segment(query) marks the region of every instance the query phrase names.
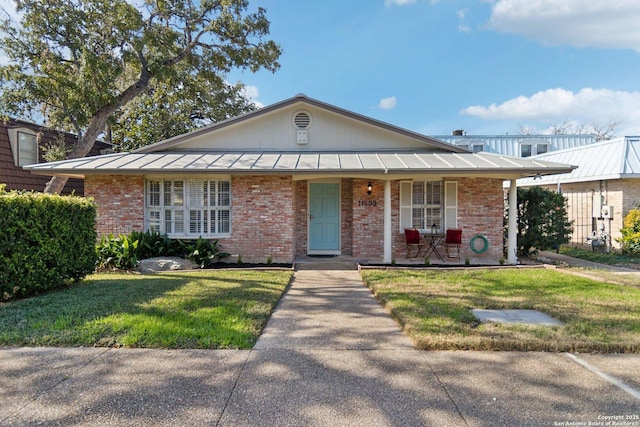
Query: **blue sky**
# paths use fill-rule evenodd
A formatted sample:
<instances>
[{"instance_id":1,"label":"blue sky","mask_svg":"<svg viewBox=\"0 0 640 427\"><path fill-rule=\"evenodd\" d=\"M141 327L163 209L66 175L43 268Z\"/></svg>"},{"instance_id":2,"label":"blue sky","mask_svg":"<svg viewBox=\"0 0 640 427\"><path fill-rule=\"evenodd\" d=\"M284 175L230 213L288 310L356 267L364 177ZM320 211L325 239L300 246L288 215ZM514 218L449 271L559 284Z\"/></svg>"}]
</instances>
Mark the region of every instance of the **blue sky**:
<instances>
[{"instance_id":1,"label":"blue sky","mask_svg":"<svg viewBox=\"0 0 640 427\"><path fill-rule=\"evenodd\" d=\"M266 105L303 93L313 98L411 130L431 135L449 134L453 129L463 129L470 134L515 134L525 125L540 133L548 132L549 125L568 121L575 127L618 121L616 135L639 135L640 129L640 0L326 0L322 1L250 0L250 8L264 7L271 22L271 37L282 46L281 68L275 73L232 72L229 81L240 80L248 86L248 92L259 104Z\"/></svg>"},{"instance_id":2,"label":"blue sky","mask_svg":"<svg viewBox=\"0 0 640 427\"><path fill-rule=\"evenodd\" d=\"M548 133L551 125L567 122L575 128L618 122L616 135L640 135L640 0L253 0L249 0L250 10L264 7L271 22L271 37L282 46L281 67L275 74L234 71L227 77L230 82L240 81L247 85L247 93L260 105L268 105L302 93L325 102L411 130L429 135L449 134L453 129L462 129L471 134L518 134L523 126L537 133ZM0 0L0 6L12 13L14 5L12 0Z\"/></svg>"}]
</instances>

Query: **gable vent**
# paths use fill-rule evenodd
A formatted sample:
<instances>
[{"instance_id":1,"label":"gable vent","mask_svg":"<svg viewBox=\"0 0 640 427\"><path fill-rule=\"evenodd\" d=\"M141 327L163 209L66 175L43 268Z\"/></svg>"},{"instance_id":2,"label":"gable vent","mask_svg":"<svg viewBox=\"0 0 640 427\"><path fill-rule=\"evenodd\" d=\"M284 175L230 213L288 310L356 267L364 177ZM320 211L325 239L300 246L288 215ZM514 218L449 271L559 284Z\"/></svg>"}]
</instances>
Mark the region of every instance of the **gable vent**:
<instances>
[{"instance_id":1,"label":"gable vent","mask_svg":"<svg viewBox=\"0 0 640 427\"><path fill-rule=\"evenodd\" d=\"M305 111L299 111L294 114L293 119L293 123L296 130L296 143L300 145L307 144L308 140L308 129L311 124L311 117L309 113Z\"/></svg>"},{"instance_id":2,"label":"gable vent","mask_svg":"<svg viewBox=\"0 0 640 427\"><path fill-rule=\"evenodd\" d=\"M293 119L295 127L300 130L308 129L310 127L311 121L311 117L309 113L305 111L300 111L295 114Z\"/></svg>"}]
</instances>

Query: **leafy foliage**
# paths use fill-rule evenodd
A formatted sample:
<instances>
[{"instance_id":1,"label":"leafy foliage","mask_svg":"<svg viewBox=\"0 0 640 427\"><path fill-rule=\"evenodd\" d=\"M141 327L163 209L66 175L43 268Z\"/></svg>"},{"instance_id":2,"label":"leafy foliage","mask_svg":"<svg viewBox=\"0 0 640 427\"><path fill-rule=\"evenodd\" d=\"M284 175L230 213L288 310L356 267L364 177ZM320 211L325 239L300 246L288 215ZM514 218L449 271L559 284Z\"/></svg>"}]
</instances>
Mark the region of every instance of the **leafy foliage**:
<instances>
[{"instance_id":1,"label":"leafy foliage","mask_svg":"<svg viewBox=\"0 0 640 427\"><path fill-rule=\"evenodd\" d=\"M139 258L139 240L131 238L131 235L121 235L115 236L112 234L102 237L97 249L98 265L102 267L112 266L118 269L132 269L138 264Z\"/></svg>"},{"instance_id":2,"label":"leafy foliage","mask_svg":"<svg viewBox=\"0 0 640 427\"><path fill-rule=\"evenodd\" d=\"M163 256L175 256L189 259L203 268L209 268L220 259L230 255L222 251L217 239L212 241L201 238L194 240L171 239L166 235L150 232L134 232L127 235L120 235L116 236L112 234L102 237L100 243L96 246L96 250L98 259L97 264L99 268L112 267L118 269L134 269L141 259Z\"/></svg>"},{"instance_id":3,"label":"leafy foliage","mask_svg":"<svg viewBox=\"0 0 640 427\"><path fill-rule=\"evenodd\" d=\"M176 82L158 83L117 112L110 127L111 131L111 141L118 151L126 152L178 135L186 133L206 125L224 120L254 110L256 106L244 97L244 86L240 84L231 85L217 77L208 79L180 75Z\"/></svg>"},{"instance_id":4,"label":"leafy foliage","mask_svg":"<svg viewBox=\"0 0 640 427\"><path fill-rule=\"evenodd\" d=\"M640 209L636 208L629 211L629 212L625 217L623 221L623 227L621 230L622 237L617 240L621 244L621 248L624 254L625 253L640 255Z\"/></svg>"},{"instance_id":5,"label":"leafy foliage","mask_svg":"<svg viewBox=\"0 0 640 427\"><path fill-rule=\"evenodd\" d=\"M33 193L5 192L0 188L0 269L0 300L32 295L62 286L71 280L77 281L93 271L95 263L95 223L96 207L91 200L73 196L56 196Z\"/></svg>"},{"instance_id":6,"label":"leafy foliage","mask_svg":"<svg viewBox=\"0 0 640 427\"><path fill-rule=\"evenodd\" d=\"M84 157L108 123L117 123L119 117L135 117L140 112L163 119L161 108L171 105L171 111L196 111L201 106L231 95L241 109L249 105L237 96L241 92L224 83L227 73L236 68L275 71L279 66L277 59L282 51L274 41L264 39L269 33L269 22L263 7L248 13L248 0L186 0L180 1L146 0L138 6L124 0L22 0L15 3L21 22L4 21L0 23L0 51L9 63L0 68L0 113L31 120L43 118L46 126L72 132L78 135L78 145L69 153L68 158ZM202 87L201 98L193 103L173 104L172 99L195 97L197 88L204 82L212 82ZM46 191L59 193L67 180L55 176ZM149 98L140 105L132 105L130 112L124 111L128 104L146 93ZM152 142L158 135L151 135L135 143L142 144ZM202 113L202 117L219 119L220 115ZM156 126L159 122L152 119L141 119Z\"/></svg>"},{"instance_id":7,"label":"leafy foliage","mask_svg":"<svg viewBox=\"0 0 640 427\"><path fill-rule=\"evenodd\" d=\"M538 251L553 248L558 248L569 241L569 237L572 232L572 221L569 221L566 206L566 201L563 195L554 192L541 187L531 187L529 188L518 188L517 192L518 214L518 255L527 256Z\"/></svg>"}]
</instances>

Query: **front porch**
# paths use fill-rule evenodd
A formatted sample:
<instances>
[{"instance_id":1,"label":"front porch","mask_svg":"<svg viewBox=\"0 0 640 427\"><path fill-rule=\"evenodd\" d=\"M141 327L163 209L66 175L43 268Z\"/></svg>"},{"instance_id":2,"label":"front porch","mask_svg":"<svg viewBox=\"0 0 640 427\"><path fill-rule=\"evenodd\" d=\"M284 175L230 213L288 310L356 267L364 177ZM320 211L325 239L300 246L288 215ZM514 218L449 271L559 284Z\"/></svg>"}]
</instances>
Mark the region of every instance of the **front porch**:
<instances>
[{"instance_id":1,"label":"front porch","mask_svg":"<svg viewBox=\"0 0 640 427\"><path fill-rule=\"evenodd\" d=\"M429 225L433 222L438 224L438 233L444 234L449 227L463 229L459 259L447 258L443 241L437 248L443 259L432 254L429 258L429 265L465 265L465 260L477 265L499 265L499 260L504 258L507 263L516 264L515 258L505 256L503 252L503 225L504 197L499 185L503 181L493 178L441 177L423 175L401 179L386 180L364 178L294 179L295 245L295 259L304 262L321 260L312 255L336 255L350 258L362 264L390 264L425 265L424 254L416 259L406 259L407 251L404 228L416 227L416 221L411 220L411 213L420 212L419 220ZM410 200L407 211L406 199L411 200L410 190L413 182L438 184L437 205L421 206L412 209ZM320 249L334 249L325 252L314 250L320 233L316 230L326 230L327 240L332 246ZM486 247L479 252L470 245L474 238L485 240ZM329 197L325 193L320 197L312 190L316 188L330 188L334 186ZM320 227L316 223L322 216L330 217ZM444 188L454 188L454 193L448 193ZM326 215L327 206L331 208L332 214ZM403 185L406 192L402 196ZM421 230L427 234L431 230Z\"/></svg>"}]
</instances>

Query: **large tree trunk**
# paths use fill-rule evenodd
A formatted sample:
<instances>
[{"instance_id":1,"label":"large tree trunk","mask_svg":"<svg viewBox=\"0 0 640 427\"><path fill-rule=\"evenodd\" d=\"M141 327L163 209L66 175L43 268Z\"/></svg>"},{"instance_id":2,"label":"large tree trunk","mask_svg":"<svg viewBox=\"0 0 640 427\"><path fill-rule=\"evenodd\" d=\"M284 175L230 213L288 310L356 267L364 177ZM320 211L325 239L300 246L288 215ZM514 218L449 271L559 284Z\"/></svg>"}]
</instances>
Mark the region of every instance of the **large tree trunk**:
<instances>
[{"instance_id":1,"label":"large tree trunk","mask_svg":"<svg viewBox=\"0 0 640 427\"><path fill-rule=\"evenodd\" d=\"M121 107L125 105L141 93L148 87L151 76L150 72L144 66L139 77L138 81L130 86L125 90L110 104L99 109L89 122L86 132L79 139L76 145L72 151L67 157L67 159L73 159L87 156L94 144L97 138L103 131L109 117ZM62 176L53 176L44 189L44 193L55 194L60 194L64 188L69 178Z\"/></svg>"},{"instance_id":2,"label":"large tree trunk","mask_svg":"<svg viewBox=\"0 0 640 427\"><path fill-rule=\"evenodd\" d=\"M49 182L45 186L44 192L50 194L61 194L61 193L69 178L64 176L53 176Z\"/></svg>"},{"instance_id":3,"label":"large tree trunk","mask_svg":"<svg viewBox=\"0 0 640 427\"><path fill-rule=\"evenodd\" d=\"M79 138L77 144L67 157L67 159L73 159L87 156L95 143L96 139L100 134L109 116L114 111L101 110L91 119L87 130L82 137ZM46 186L44 190L45 193L54 194L61 194L61 193L69 178L64 176L53 176Z\"/></svg>"}]
</instances>

